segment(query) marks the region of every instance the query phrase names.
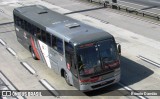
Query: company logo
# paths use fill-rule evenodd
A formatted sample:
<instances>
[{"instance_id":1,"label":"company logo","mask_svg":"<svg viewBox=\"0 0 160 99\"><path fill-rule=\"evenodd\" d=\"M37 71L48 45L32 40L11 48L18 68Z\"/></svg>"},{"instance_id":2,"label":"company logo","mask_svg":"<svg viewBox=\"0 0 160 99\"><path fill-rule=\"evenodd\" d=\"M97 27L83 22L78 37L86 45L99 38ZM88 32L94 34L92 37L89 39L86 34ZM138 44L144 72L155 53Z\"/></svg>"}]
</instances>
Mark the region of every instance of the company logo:
<instances>
[{"instance_id":1,"label":"company logo","mask_svg":"<svg viewBox=\"0 0 160 99\"><path fill-rule=\"evenodd\" d=\"M2 97L11 96L12 95L11 91L2 91Z\"/></svg>"}]
</instances>

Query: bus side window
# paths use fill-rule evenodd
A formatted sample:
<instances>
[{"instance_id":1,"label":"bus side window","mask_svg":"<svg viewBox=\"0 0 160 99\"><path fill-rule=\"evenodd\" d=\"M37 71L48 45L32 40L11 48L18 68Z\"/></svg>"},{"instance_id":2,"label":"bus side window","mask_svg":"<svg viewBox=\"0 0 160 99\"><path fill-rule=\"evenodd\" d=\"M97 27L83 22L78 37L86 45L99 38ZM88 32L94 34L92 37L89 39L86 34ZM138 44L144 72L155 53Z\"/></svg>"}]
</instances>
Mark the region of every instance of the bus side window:
<instances>
[{"instance_id":1,"label":"bus side window","mask_svg":"<svg viewBox=\"0 0 160 99\"><path fill-rule=\"evenodd\" d=\"M57 50L56 41L56 37L52 35L52 48L56 50Z\"/></svg>"},{"instance_id":2,"label":"bus side window","mask_svg":"<svg viewBox=\"0 0 160 99\"><path fill-rule=\"evenodd\" d=\"M36 30L36 28L32 23L30 33L35 36Z\"/></svg>"},{"instance_id":3,"label":"bus side window","mask_svg":"<svg viewBox=\"0 0 160 99\"><path fill-rule=\"evenodd\" d=\"M59 53L63 54L63 40L52 35L52 48L58 51Z\"/></svg>"},{"instance_id":4,"label":"bus side window","mask_svg":"<svg viewBox=\"0 0 160 99\"><path fill-rule=\"evenodd\" d=\"M43 42L46 43L46 32L42 30L41 31L41 37ZM37 31L37 33L38 33L38 32Z\"/></svg>"},{"instance_id":5,"label":"bus side window","mask_svg":"<svg viewBox=\"0 0 160 99\"><path fill-rule=\"evenodd\" d=\"M16 21L17 19L17 22L16 22L18 26L22 28L24 26L23 21L21 18L17 17Z\"/></svg>"},{"instance_id":6,"label":"bus side window","mask_svg":"<svg viewBox=\"0 0 160 99\"><path fill-rule=\"evenodd\" d=\"M28 22L24 20L25 28L24 28L28 33Z\"/></svg>"},{"instance_id":7,"label":"bus side window","mask_svg":"<svg viewBox=\"0 0 160 99\"><path fill-rule=\"evenodd\" d=\"M63 40L59 38L57 38L56 41L57 51L62 54L63 54Z\"/></svg>"},{"instance_id":8,"label":"bus side window","mask_svg":"<svg viewBox=\"0 0 160 99\"><path fill-rule=\"evenodd\" d=\"M18 19L16 15L14 15L14 22L16 26L18 22L17 23L17 19Z\"/></svg>"},{"instance_id":9,"label":"bus side window","mask_svg":"<svg viewBox=\"0 0 160 99\"><path fill-rule=\"evenodd\" d=\"M24 20L20 18L20 26L23 30L25 26L24 21Z\"/></svg>"},{"instance_id":10,"label":"bus side window","mask_svg":"<svg viewBox=\"0 0 160 99\"><path fill-rule=\"evenodd\" d=\"M42 32L38 27L34 27L36 28L35 32L36 34L36 36L40 41L42 37Z\"/></svg>"},{"instance_id":11,"label":"bus side window","mask_svg":"<svg viewBox=\"0 0 160 99\"><path fill-rule=\"evenodd\" d=\"M29 22L28 24L28 31L31 35L32 33L32 26Z\"/></svg>"},{"instance_id":12,"label":"bus side window","mask_svg":"<svg viewBox=\"0 0 160 99\"><path fill-rule=\"evenodd\" d=\"M21 22L19 17L17 17L16 21L18 22L16 22L19 27L21 25L20 21Z\"/></svg>"},{"instance_id":13,"label":"bus side window","mask_svg":"<svg viewBox=\"0 0 160 99\"><path fill-rule=\"evenodd\" d=\"M74 49L72 45L66 42L65 43L65 52L66 62L66 66L69 65L70 65L70 69L73 74L77 77L76 67L74 61L75 63L74 58Z\"/></svg>"},{"instance_id":14,"label":"bus side window","mask_svg":"<svg viewBox=\"0 0 160 99\"><path fill-rule=\"evenodd\" d=\"M51 35L50 34L46 32L46 42L48 46L51 46Z\"/></svg>"}]
</instances>

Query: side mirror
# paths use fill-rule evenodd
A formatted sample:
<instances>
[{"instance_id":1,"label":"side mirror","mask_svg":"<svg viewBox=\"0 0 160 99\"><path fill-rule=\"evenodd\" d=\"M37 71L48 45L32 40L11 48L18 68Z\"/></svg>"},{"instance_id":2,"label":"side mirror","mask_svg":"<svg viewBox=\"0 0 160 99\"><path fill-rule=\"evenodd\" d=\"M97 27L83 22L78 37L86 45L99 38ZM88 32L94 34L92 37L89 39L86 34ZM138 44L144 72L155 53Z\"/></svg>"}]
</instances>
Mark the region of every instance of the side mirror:
<instances>
[{"instance_id":1,"label":"side mirror","mask_svg":"<svg viewBox=\"0 0 160 99\"><path fill-rule=\"evenodd\" d=\"M118 42L117 45L118 52L121 56L121 46Z\"/></svg>"}]
</instances>

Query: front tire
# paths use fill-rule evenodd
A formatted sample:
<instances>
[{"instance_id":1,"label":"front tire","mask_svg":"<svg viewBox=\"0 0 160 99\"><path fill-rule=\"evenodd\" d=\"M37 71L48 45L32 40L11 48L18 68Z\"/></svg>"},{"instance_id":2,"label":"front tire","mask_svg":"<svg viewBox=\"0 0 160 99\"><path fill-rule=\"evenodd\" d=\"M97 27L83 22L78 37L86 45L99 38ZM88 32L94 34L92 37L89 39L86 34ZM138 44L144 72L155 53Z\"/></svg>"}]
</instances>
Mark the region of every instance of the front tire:
<instances>
[{"instance_id":1,"label":"front tire","mask_svg":"<svg viewBox=\"0 0 160 99\"><path fill-rule=\"evenodd\" d=\"M38 59L35 54L33 48L31 46L31 54L33 59L37 60Z\"/></svg>"}]
</instances>

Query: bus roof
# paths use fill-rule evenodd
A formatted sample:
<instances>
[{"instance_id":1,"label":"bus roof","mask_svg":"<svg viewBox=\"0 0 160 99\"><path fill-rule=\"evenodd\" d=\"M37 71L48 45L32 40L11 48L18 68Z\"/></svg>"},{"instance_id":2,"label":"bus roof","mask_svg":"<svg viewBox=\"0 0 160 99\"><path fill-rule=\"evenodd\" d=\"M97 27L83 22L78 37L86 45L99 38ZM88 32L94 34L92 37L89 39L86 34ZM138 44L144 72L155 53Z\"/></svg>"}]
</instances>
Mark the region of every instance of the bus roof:
<instances>
[{"instance_id":1,"label":"bus roof","mask_svg":"<svg viewBox=\"0 0 160 99\"><path fill-rule=\"evenodd\" d=\"M39 27L43 27L44 30L48 32L55 35L56 36L63 39L68 42L71 42L76 45L83 44L89 42L93 42L99 40L110 38L112 38L114 37L110 34L104 31L91 26L85 24L81 22L71 18L59 13L53 11L43 6L39 5L30 5L32 6L27 6L16 8L14 9L14 13L22 18L22 17L28 21L32 24L35 24L39 26Z\"/></svg>"}]
</instances>

